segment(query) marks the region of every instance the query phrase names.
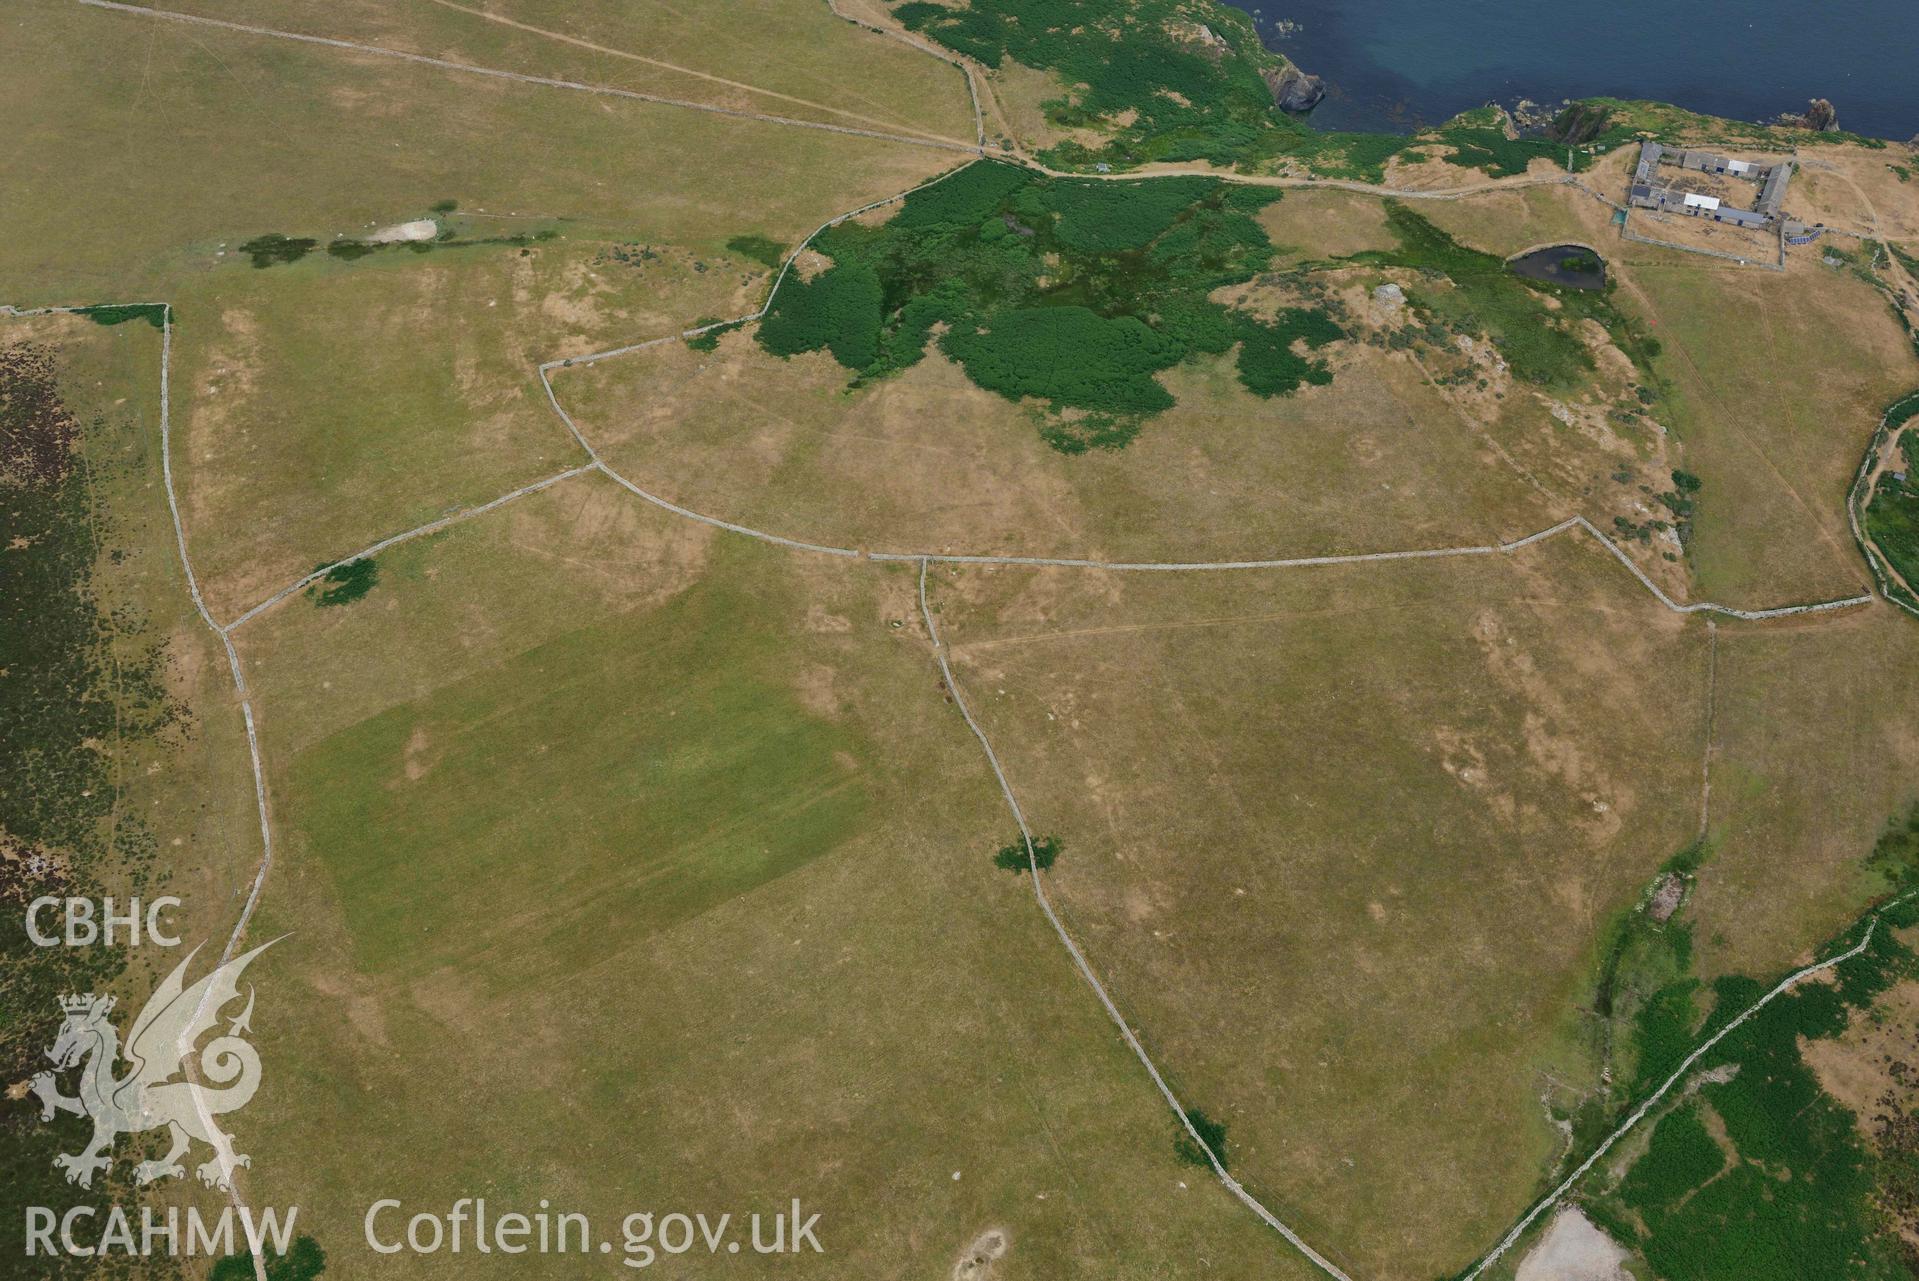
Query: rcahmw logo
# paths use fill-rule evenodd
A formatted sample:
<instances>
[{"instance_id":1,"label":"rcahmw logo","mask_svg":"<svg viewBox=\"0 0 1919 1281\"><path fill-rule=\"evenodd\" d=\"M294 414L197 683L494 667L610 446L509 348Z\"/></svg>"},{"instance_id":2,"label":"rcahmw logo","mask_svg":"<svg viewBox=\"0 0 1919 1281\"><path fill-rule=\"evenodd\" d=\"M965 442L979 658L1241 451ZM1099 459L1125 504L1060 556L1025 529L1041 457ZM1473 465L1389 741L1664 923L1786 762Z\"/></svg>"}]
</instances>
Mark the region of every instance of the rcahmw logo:
<instances>
[{"instance_id":1,"label":"rcahmw logo","mask_svg":"<svg viewBox=\"0 0 1919 1281\"><path fill-rule=\"evenodd\" d=\"M252 1164L214 1118L239 1110L254 1096L262 1077L258 1053L247 1040L255 995L249 986L244 1008L203 1046L227 1006L240 999L239 976L272 941L222 964L188 987L184 975L199 949L195 948L157 987L130 1026L123 1058L119 1033L110 1017L116 999L88 993L60 997L64 1020L47 1056L55 1066L32 1077L30 1090L41 1102L43 1122L64 1112L89 1118L94 1131L82 1150L53 1158L69 1183L91 1188L95 1175L112 1165L112 1151L120 1135L166 1129L171 1142L165 1156L136 1164L133 1177L141 1185L185 1175L181 1161L196 1141L212 1151L194 1170L200 1182L211 1189L229 1190L236 1169ZM166 1253L188 1253L232 1239L232 1206L211 1225L190 1206L183 1223L174 1209L157 1218L143 1210L138 1228L124 1208L82 1206L59 1213L46 1207L27 1207L27 1253L148 1253L157 1245ZM241 1225L249 1246L257 1250L267 1237L283 1250L298 1210L253 1213L242 1207ZM77 1073L72 1095L62 1091L62 1076ZM90 1245L81 1234L93 1231L100 1234Z\"/></svg>"},{"instance_id":2,"label":"rcahmw logo","mask_svg":"<svg viewBox=\"0 0 1919 1281\"><path fill-rule=\"evenodd\" d=\"M60 1213L46 1207L31 1206L26 1209L26 1254L101 1257L117 1254L142 1257L156 1255L222 1258L235 1253L236 1241L243 1250L262 1257L286 1255L294 1229L298 1207L285 1210L240 1208L238 1215L242 1231L237 1238L234 1231L235 1209L224 1205L210 1223L194 1205L184 1211L171 1206L158 1213L153 1206L140 1207L138 1225L124 1207L79 1205Z\"/></svg>"}]
</instances>

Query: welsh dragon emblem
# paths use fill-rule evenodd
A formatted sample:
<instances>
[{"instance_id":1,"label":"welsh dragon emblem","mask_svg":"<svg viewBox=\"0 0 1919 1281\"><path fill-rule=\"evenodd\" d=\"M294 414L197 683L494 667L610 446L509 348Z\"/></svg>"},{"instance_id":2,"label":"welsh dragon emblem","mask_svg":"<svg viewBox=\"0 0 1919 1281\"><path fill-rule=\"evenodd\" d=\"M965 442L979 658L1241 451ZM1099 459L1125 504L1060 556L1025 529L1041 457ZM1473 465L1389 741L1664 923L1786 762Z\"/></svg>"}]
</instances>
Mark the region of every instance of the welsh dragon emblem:
<instances>
[{"instance_id":1,"label":"welsh dragon emblem","mask_svg":"<svg viewBox=\"0 0 1919 1281\"><path fill-rule=\"evenodd\" d=\"M162 1159L139 1162L135 1172L139 1184L185 1174L179 1161L195 1139L211 1147L214 1156L197 1167L198 1178L210 1188L229 1189L234 1169L250 1165L250 1158L235 1151L231 1136L218 1127L215 1118L243 1107L258 1089L261 1073L257 1051L242 1035L249 1031L254 997L249 986L245 1007L222 1033L200 1048L199 1040L216 1026L222 1009L239 998L238 981L244 969L275 940L224 963L188 988L183 977L199 948L195 948L153 992L131 1027L125 1053L126 1075L122 1075L119 1037L108 1017L116 999L89 994L60 997L65 1019L55 1043L46 1053L56 1066L33 1077L29 1088L41 1100L43 1122L62 1112L90 1117L95 1128L90 1142L79 1154L54 1157L69 1182L90 1188L94 1174L112 1164L111 1149L119 1134L168 1128L172 1146ZM76 1096L60 1094L57 1075L82 1064ZM197 1060L198 1071L189 1079L185 1068Z\"/></svg>"}]
</instances>

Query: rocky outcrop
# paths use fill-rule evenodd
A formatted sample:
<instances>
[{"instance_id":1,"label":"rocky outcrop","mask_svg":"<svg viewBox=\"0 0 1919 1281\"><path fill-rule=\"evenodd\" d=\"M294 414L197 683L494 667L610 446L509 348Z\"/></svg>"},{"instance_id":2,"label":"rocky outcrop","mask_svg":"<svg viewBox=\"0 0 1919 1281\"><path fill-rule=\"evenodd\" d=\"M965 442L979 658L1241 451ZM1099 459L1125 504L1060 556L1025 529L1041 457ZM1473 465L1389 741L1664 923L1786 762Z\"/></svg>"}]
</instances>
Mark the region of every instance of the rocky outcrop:
<instances>
[{"instance_id":1,"label":"rocky outcrop","mask_svg":"<svg viewBox=\"0 0 1919 1281\"><path fill-rule=\"evenodd\" d=\"M1325 96L1324 82L1320 77L1302 72L1289 62L1282 69L1264 71L1263 76L1273 96L1275 106L1287 112L1302 113L1311 111Z\"/></svg>"},{"instance_id":2,"label":"rocky outcrop","mask_svg":"<svg viewBox=\"0 0 1919 1281\"><path fill-rule=\"evenodd\" d=\"M1836 109L1830 101L1822 98L1809 99L1807 111L1802 114L1785 113L1780 116L1778 123L1783 126L1820 131L1837 131L1839 127Z\"/></svg>"},{"instance_id":3,"label":"rocky outcrop","mask_svg":"<svg viewBox=\"0 0 1919 1281\"><path fill-rule=\"evenodd\" d=\"M1167 29L1174 38L1191 45L1196 45L1201 53L1217 65L1225 55L1233 52L1230 43L1204 23L1180 21L1169 25Z\"/></svg>"},{"instance_id":4,"label":"rocky outcrop","mask_svg":"<svg viewBox=\"0 0 1919 1281\"><path fill-rule=\"evenodd\" d=\"M1581 102L1568 104L1554 116L1544 132L1554 140L1565 145L1578 146L1587 144L1600 136L1610 123L1610 113L1605 107Z\"/></svg>"},{"instance_id":5,"label":"rocky outcrop","mask_svg":"<svg viewBox=\"0 0 1919 1281\"><path fill-rule=\"evenodd\" d=\"M1649 913L1656 922L1664 923L1672 917L1684 900L1686 888L1685 880L1674 873L1667 873L1659 881L1647 905Z\"/></svg>"}]
</instances>

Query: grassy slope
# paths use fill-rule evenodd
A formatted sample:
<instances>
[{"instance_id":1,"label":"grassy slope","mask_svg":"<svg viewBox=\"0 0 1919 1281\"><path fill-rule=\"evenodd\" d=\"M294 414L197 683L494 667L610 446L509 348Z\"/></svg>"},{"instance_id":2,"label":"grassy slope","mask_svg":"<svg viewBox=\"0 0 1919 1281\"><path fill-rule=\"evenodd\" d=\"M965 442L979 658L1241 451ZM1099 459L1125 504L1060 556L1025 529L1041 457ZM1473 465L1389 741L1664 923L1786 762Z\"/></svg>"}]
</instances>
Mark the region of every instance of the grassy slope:
<instances>
[{"instance_id":1,"label":"grassy slope","mask_svg":"<svg viewBox=\"0 0 1919 1281\"><path fill-rule=\"evenodd\" d=\"M684 523L622 501L619 520L601 526L603 481L536 498L536 508L423 543L363 600L339 610L294 603L249 637L250 667L273 714L265 732L288 849L263 929L298 923L300 943L274 958L270 980L295 1008L275 1024L267 1050L284 1069L269 1084L254 1144L262 1190L298 1199L327 1242L356 1259L363 1205L389 1187L424 1205L483 1190L497 1205L547 1196L610 1225L629 1209L750 1210L795 1196L821 1213L828 1254L799 1260L796 1275L873 1276L940 1267L988 1225L1010 1229L1013 1263L1037 1276L1165 1276L1199 1253L1235 1270L1304 1278L1269 1231L1173 1158L1171 1120L1061 956L1021 885L990 865L1007 818L969 735L940 697L912 628L912 575L795 559L730 538L690 540ZM656 559L621 569L628 592L601 596L594 572L638 555ZM352 833L354 811L398 816L377 841ZM419 1275L472 1275L472 1258L420 1260ZM600 1275L598 1260L549 1260L551 1275Z\"/></svg>"},{"instance_id":2,"label":"grassy slope","mask_svg":"<svg viewBox=\"0 0 1919 1281\"><path fill-rule=\"evenodd\" d=\"M1700 598L1757 606L1856 593L1866 580L1845 524L1844 495L1884 406L1919 379L1919 363L1881 298L1852 274L1826 269L1802 249L1785 275L1740 269L1671 251L1619 242L1604 226L1604 209L1577 194L1554 189L1423 205L1420 211L1473 246L1504 255L1560 236L1600 245L1621 284L1614 297L1621 309L1641 320L1663 347L1654 367L1665 383L1653 412L1676 433L1675 463L1703 478L1690 557Z\"/></svg>"},{"instance_id":3,"label":"grassy slope","mask_svg":"<svg viewBox=\"0 0 1919 1281\"><path fill-rule=\"evenodd\" d=\"M1677 429L1686 466L1705 480L1692 555L1704 596L1764 604L1848 594L1859 591L1864 575L1845 527L1844 498L1866 441L1886 403L1919 378L1919 364L1880 299L1864 284L1837 273L1794 272L1784 276L1677 262L1635 271L1632 292L1666 349L1660 368L1677 391Z\"/></svg>"},{"instance_id":4,"label":"grassy slope","mask_svg":"<svg viewBox=\"0 0 1919 1281\"><path fill-rule=\"evenodd\" d=\"M592 251L548 243L521 257L512 249L478 249L392 256L345 264L326 257L262 270L235 263L188 283L179 299L178 387L191 391L179 407L178 465L200 569L216 614L228 619L315 567L462 504L475 504L580 461L579 451L548 407L532 367L564 330L544 309L568 288L602 333L609 313L640 293L656 272L608 282L606 303L585 294Z\"/></svg>"},{"instance_id":5,"label":"grassy slope","mask_svg":"<svg viewBox=\"0 0 1919 1281\"><path fill-rule=\"evenodd\" d=\"M961 675L1035 825L1066 842L1052 878L1069 920L1189 1100L1227 1123L1239 1173L1361 1276L1431 1276L1466 1262L1524 1204L1559 1148L1540 1103L1542 1070L1589 1088L1596 1069L1573 1034L1603 924L1690 835L1697 813L1696 759L1703 728L1704 630L1666 615L1594 548L1555 541L1515 559L1209 576L1068 577L1056 572L965 575L939 592Z\"/></svg>"},{"instance_id":6,"label":"grassy slope","mask_svg":"<svg viewBox=\"0 0 1919 1281\"><path fill-rule=\"evenodd\" d=\"M289 804L312 848L323 853L364 972L404 976L445 964L496 983L524 973L574 973L597 961L608 938L644 939L830 852L862 825L871 800L853 762L870 759L873 748L805 710L779 677L781 637L752 627L752 602L699 586L654 614L575 630L419 700L391 708L303 751L292 764ZM641 669L675 673L667 683L632 679Z\"/></svg>"},{"instance_id":7,"label":"grassy slope","mask_svg":"<svg viewBox=\"0 0 1919 1281\"><path fill-rule=\"evenodd\" d=\"M519 0L460 3L525 25L517 28L450 7L424 3L397 8L374 0L341 0L320 16L297 0L187 0L169 7L232 21L341 38L492 67L857 128L917 130L969 141L976 137L969 97L960 71L832 16L824 5L797 0L742 0L724 5L684 6L661 0ZM772 92L760 94L605 51L617 50ZM602 47L594 50L555 36Z\"/></svg>"},{"instance_id":8,"label":"grassy slope","mask_svg":"<svg viewBox=\"0 0 1919 1281\"><path fill-rule=\"evenodd\" d=\"M17 73L0 79L19 118L42 122L10 136L10 171L22 175L0 198L12 235L0 253L0 296L13 303L166 297L179 304L180 459L182 483L212 599L225 618L320 562L577 460L532 377L537 360L607 345L754 304L768 272L722 248L731 236L754 231L791 243L836 210L908 186L949 162L935 152L471 78L323 50L52 4L35 7L6 51ZM317 254L290 266L245 267L232 247L264 232L326 240L425 212L443 198L463 206L457 229L466 238L544 230L558 237L524 252L507 245L386 254L348 263ZM147 72L136 82L114 69L138 64Z\"/></svg>"},{"instance_id":9,"label":"grassy slope","mask_svg":"<svg viewBox=\"0 0 1919 1281\"><path fill-rule=\"evenodd\" d=\"M960 368L935 354L899 376L846 394L824 354L777 361L737 334L708 356L672 345L555 377L557 393L607 457L637 482L701 511L795 536L849 545L1150 559L1252 557L1470 543L1544 527L1553 517L1508 470L1489 462L1478 438L1410 368L1361 349L1342 362L1332 384L1266 400L1245 392L1229 359L1202 360L1165 377L1179 404L1154 420L1124 449L1067 457L1044 444L1028 413L973 385Z\"/></svg>"},{"instance_id":10,"label":"grassy slope","mask_svg":"<svg viewBox=\"0 0 1919 1281\"><path fill-rule=\"evenodd\" d=\"M1700 968L1704 973L1763 972L1816 945L1856 912L1863 898L1882 887L1859 863L1886 821L1919 800L1919 739L1911 731L1911 710L1919 698L1919 627L1889 606L1820 625L1721 632L1713 827L1718 849L1702 872L1698 899Z\"/></svg>"},{"instance_id":11,"label":"grassy slope","mask_svg":"<svg viewBox=\"0 0 1919 1281\"><path fill-rule=\"evenodd\" d=\"M715 250L730 236L753 230L789 243L830 213L904 188L953 162L941 152L481 78L235 33L213 32L46 0L28 0L0 80L0 107L10 119L34 122L5 140L9 182L0 209L12 233L0 251L0 281L11 301L67 300L77 293L126 296L211 267L215 246L269 232L326 237L423 214L432 202L454 198L464 209L578 220L613 235Z\"/></svg>"}]
</instances>

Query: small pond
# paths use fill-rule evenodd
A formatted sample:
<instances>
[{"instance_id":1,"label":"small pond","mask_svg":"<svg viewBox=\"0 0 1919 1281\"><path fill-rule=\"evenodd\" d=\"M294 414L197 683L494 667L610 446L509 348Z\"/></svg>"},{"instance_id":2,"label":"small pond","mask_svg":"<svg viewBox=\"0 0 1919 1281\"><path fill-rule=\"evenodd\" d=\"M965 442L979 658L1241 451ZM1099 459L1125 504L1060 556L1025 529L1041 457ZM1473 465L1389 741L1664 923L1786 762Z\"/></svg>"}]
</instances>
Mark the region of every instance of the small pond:
<instances>
[{"instance_id":1,"label":"small pond","mask_svg":"<svg viewBox=\"0 0 1919 1281\"><path fill-rule=\"evenodd\" d=\"M1517 274L1527 278L1579 289L1599 289L1605 285L1605 264L1600 256L1587 247L1567 244L1538 249L1511 260L1508 265Z\"/></svg>"}]
</instances>

